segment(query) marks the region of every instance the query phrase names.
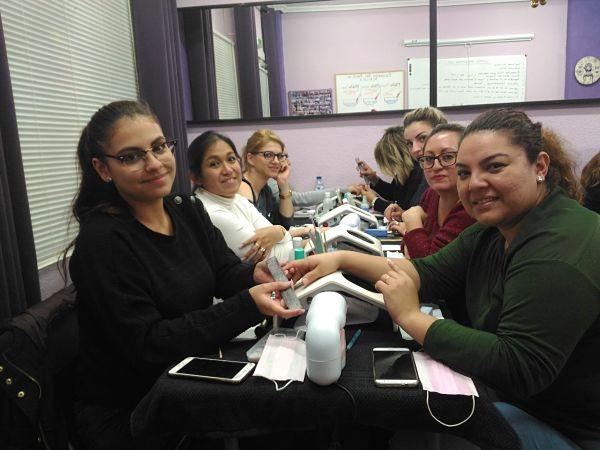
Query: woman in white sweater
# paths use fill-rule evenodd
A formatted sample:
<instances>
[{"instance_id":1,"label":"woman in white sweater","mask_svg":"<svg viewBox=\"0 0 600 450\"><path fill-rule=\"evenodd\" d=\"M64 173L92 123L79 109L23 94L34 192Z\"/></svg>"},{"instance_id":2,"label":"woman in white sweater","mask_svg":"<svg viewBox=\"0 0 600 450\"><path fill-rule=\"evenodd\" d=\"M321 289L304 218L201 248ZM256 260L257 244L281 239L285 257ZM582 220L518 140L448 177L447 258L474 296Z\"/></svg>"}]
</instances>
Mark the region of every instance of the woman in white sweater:
<instances>
[{"instance_id":1,"label":"woman in white sweater","mask_svg":"<svg viewBox=\"0 0 600 450\"><path fill-rule=\"evenodd\" d=\"M188 157L190 178L195 185L194 193L203 203L214 225L220 229L228 245L241 259L255 262L274 255L281 263L292 258L293 252L292 237L281 225L272 225L248 200L237 193L242 180L242 175L239 155L232 141L227 137L213 131L208 131L195 138L188 148Z\"/></svg>"}]
</instances>

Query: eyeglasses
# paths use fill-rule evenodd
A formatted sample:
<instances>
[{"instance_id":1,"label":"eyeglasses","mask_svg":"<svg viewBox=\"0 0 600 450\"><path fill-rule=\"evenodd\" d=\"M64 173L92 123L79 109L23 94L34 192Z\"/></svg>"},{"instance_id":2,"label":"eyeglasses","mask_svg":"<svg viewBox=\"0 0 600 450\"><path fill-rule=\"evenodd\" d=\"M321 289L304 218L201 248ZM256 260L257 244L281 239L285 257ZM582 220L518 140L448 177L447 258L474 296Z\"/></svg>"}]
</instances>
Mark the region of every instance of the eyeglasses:
<instances>
[{"instance_id":1,"label":"eyeglasses","mask_svg":"<svg viewBox=\"0 0 600 450\"><path fill-rule=\"evenodd\" d=\"M267 161L273 161L275 157L279 160L278 161L282 162L288 159L288 154L286 153L276 153L269 151L261 151L257 152L252 152L252 154L259 154L263 156Z\"/></svg>"},{"instance_id":2,"label":"eyeglasses","mask_svg":"<svg viewBox=\"0 0 600 450\"><path fill-rule=\"evenodd\" d=\"M436 160L439 161L440 165L444 167L451 166L456 163L457 152L446 152L437 156L423 155L418 157L417 160L423 169L428 169L433 167Z\"/></svg>"},{"instance_id":3,"label":"eyeglasses","mask_svg":"<svg viewBox=\"0 0 600 450\"><path fill-rule=\"evenodd\" d=\"M170 140L156 145L146 150L139 149L133 150L128 150L116 156L106 154L102 154L102 156L118 160L123 165L135 171L143 169L147 162L148 152L152 152L153 156L159 160L164 161L169 156L174 153L177 141L175 140Z\"/></svg>"}]
</instances>

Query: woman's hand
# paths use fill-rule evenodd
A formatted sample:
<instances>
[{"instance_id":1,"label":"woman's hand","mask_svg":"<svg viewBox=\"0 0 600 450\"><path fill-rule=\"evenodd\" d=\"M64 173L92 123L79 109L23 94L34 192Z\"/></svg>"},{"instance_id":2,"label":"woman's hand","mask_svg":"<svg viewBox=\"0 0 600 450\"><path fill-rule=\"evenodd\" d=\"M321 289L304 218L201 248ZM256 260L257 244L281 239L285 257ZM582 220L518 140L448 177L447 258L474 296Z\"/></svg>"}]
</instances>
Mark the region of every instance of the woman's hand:
<instances>
[{"instance_id":1,"label":"woman's hand","mask_svg":"<svg viewBox=\"0 0 600 450\"><path fill-rule=\"evenodd\" d=\"M426 213L420 205L416 205L403 212L402 216L402 220L406 225L406 230L408 231L419 228L423 228L423 224L427 217Z\"/></svg>"},{"instance_id":2,"label":"woman's hand","mask_svg":"<svg viewBox=\"0 0 600 450\"><path fill-rule=\"evenodd\" d=\"M291 165L291 161L288 160L280 162L280 169L278 174L276 178L277 183L280 189L280 192L283 192L289 190L288 181L290 175Z\"/></svg>"},{"instance_id":3,"label":"woman's hand","mask_svg":"<svg viewBox=\"0 0 600 450\"><path fill-rule=\"evenodd\" d=\"M388 272L381 276L380 280L376 282L375 288L383 294L386 307L390 316L395 323L399 325L412 337L419 343L423 344L428 330L433 323L438 319L430 315L421 312L418 295L418 290L413 279L395 263L388 259L387 262L390 268ZM409 265L410 269L416 273L413 267Z\"/></svg>"},{"instance_id":4,"label":"woman's hand","mask_svg":"<svg viewBox=\"0 0 600 450\"><path fill-rule=\"evenodd\" d=\"M298 316L304 313L304 309L286 309L280 295L280 292L292 286L290 280L285 282L269 282L255 286L249 289L250 296L251 296L260 312L264 315L272 316L276 315L286 319ZM273 291L277 294L274 298L272 295Z\"/></svg>"},{"instance_id":5,"label":"woman's hand","mask_svg":"<svg viewBox=\"0 0 600 450\"><path fill-rule=\"evenodd\" d=\"M360 159L357 163L358 165L360 176L369 180L369 182L374 184L377 180L378 177L375 170L374 170L365 162L361 160Z\"/></svg>"},{"instance_id":6,"label":"woman's hand","mask_svg":"<svg viewBox=\"0 0 600 450\"><path fill-rule=\"evenodd\" d=\"M263 260L256 264L253 273L253 279L256 284L259 284L273 282L274 280L267 266L266 261L267 260Z\"/></svg>"},{"instance_id":7,"label":"woman's hand","mask_svg":"<svg viewBox=\"0 0 600 450\"><path fill-rule=\"evenodd\" d=\"M276 225L257 229L255 230L255 234L251 237L243 242L239 247L242 248L249 246L249 248L242 258L242 260L256 262L260 261L270 254L270 252L274 245L280 241L285 235L283 227Z\"/></svg>"},{"instance_id":8,"label":"woman's hand","mask_svg":"<svg viewBox=\"0 0 600 450\"><path fill-rule=\"evenodd\" d=\"M384 217L389 221L387 222L397 221L401 221L402 219L402 214L404 211L400 206L394 203L392 203L386 208L384 212Z\"/></svg>"},{"instance_id":9,"label":"woman's hand","mask_svg":"<svg viewBox=\"0 0 600 450\"><path fill-rule=\"evenodd\" d=\"M358 195L364 195L369 203L370 204L377 198L377 194L367 185L366 184L362 185L359 186L361 186L361 190Z\"/></svg>"},{"instance_id":10,"label":"woman's hand","mask_svg":"<svg viewBox=\"0 0 600 450\"><path fill-rule=\"evenodd\" d=\"M388 259L389 271L381 276L380 280L375 283L375 288L383 294L386 307L390 315L394 322L402 326L403 321L408 317L416 313L420 313L420 307L417 289L413 280L393 262Z\"/></svg>"},{"instance_id":11,"label":"woman's hand","mask_svg":"<svg viewBox=\"0 0 600 450\"><path fill-rule=\"evenodd\" d=\"M388 228L389 230L402 236L406 233L406 224L403 223L405 222L399 222L395 220L394 220L389 223Z\"/></svg>"},{"instance_id":12,"label":"woman's hand","mask_svg":"<svg viewBox=\"0 0 600 450\"><path fill-rule=\"evenodd\" d=\"M306 237L314 230L314 226L310 225L307 225L303 226L290 228L289 232L292 237Z\"/></svg>"},{"instance_id":13,"label":"woman's hand","mask_svg":"<svg viewBox=\"0 0 600 450\"><path fill-rule=\"evenodd\" d=\"M347 190L353 195L361 195L362 189L367 185L363 184L355 184L348 186Z\"/></svg>"},{"instance_id":14,"label":"woman's hand","mask_svg":"<svg viewBox=\"0 0 600 450\"><path fill-rule=\"evenodd\" d=\"M333 253L321 254L311 256L305 259L293 261L286 264L282 267L289 277L291 276L292 280L296 282L301 279L305 286L322 277L338 270L340 266L338 251Z\"/></svg>"}]
</instances>

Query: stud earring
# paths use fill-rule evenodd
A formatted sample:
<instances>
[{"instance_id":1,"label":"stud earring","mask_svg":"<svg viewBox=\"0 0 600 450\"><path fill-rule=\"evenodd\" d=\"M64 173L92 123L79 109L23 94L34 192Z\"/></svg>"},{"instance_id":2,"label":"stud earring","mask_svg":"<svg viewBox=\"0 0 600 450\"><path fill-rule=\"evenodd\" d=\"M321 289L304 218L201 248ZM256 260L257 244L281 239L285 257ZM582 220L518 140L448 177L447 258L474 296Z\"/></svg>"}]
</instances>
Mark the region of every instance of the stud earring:
<instances>
[{"instance_id":1,"label":"stud earring","mask_svg":"<svg viewBox=\"0 0 600 450\"><path fill-rule=\"evenodd\" d=\"M105 181L108 183L112 182L112 178L110 177L108 177Z\"/></svg>"},{"instance_id":2,"label":"stud earring","mask_svg":"<svg viewBox=\"0 0 600 450\"><path fill-rule=\"evenodd\" d=\"M540 183L544 181L544 177L542 175L538 175L536 178L537 183Z\"/></svg>"}]
</instances>

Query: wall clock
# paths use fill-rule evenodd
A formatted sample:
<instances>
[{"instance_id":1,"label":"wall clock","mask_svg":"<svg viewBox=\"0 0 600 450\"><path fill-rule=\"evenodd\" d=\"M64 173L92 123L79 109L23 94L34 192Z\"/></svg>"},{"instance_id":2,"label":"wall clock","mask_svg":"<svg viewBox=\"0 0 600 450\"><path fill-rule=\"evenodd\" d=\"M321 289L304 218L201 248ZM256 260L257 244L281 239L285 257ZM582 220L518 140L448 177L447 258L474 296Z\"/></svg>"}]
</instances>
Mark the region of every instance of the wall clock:
<instances>
[{"instance_id":1,"label":"wall clock","mask_svg":"<svg viewBox=\"0 0 600 450\"><path fill-rule=\"evenodd\" d=\"M590 85L596 83L600 78L600 59L594 56L585 56L578 60L575 65L574 72L575 77L578 82L583 85Z\"/></svg>"}]
</instances>

